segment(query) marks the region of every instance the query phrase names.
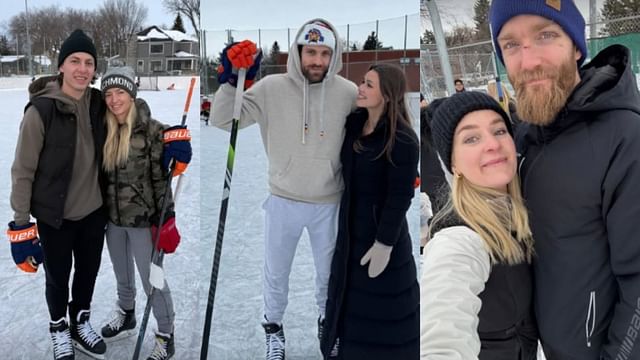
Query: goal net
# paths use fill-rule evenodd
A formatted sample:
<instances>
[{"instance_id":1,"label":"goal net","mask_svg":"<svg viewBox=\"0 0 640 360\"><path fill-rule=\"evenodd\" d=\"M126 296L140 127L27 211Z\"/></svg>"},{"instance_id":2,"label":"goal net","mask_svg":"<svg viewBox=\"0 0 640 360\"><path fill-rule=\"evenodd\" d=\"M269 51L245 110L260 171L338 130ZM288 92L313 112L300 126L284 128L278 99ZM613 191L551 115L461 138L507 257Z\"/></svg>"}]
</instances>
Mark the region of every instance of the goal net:
<instances>
[{"instance_id":1,"label":"goal net","mask_svg":"<svg viewBox=\"0 0 640 360\"><path fill-rule=\"evenodd\" d=\"M158 84L158 76L152 76L142 76L138 77L139 82L138 86L138 90L145 90L158 91L160 90Z\"/></svg>"}]
</instances>

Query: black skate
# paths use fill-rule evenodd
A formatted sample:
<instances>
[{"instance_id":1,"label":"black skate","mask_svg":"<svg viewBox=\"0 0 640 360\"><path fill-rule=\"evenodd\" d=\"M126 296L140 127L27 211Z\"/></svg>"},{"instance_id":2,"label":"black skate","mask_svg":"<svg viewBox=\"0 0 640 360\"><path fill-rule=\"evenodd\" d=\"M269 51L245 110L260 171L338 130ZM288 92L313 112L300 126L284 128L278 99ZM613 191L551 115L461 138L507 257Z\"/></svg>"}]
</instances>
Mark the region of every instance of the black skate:
<instances>
[{"instance_id":1,"label":"black skate","mask_svg":"<svg viewBox=\"0 0 640 360\"><path fill-rule=\"evenodd\" d=\"M130 336L135 335L136 322L135 313L135 309L129 310L124 310L119 307L114 311L113 317L101 330L101 334L105 341L110 342L122 339Z\"/></svg>"},{"instance_id":2,"label":"black skate","mask_svg":"<svg viewBox=\"0 0 640 360\"><path fill-rule=\"evenodd\" d=\"M166 360L172 358L175 353L175 349L174 338L173 334L167 334L156 332L155 338L156 342L154 349L150 355L146 360Z\"/></svg>"},{"instance_id":3,"label":"black skate","mask_svg":"<svg viewBox=\"0 0 640 360\"><path fill-rule=\"evenodd\" d=\"M74 360L74 350L72 344L71 336L69 328L64 318L62 318L54 322L50 322L50 334L52 339L54 359L57 360Z\"/></svg>"},{"instance_id":4,"label":"black skate","mask_svg":"<svg viewBox=\"0 0 640 360\"><path fill-rule=\"evenodd\" d=\"M71 321L71 326L70 331L74 346L80 351L96 359L103 360L106 350L106 345L103 340L92 328L89 321L90 315L89 310L82 310L77 315L77 319Z\"/></svg>"}]
</instances>

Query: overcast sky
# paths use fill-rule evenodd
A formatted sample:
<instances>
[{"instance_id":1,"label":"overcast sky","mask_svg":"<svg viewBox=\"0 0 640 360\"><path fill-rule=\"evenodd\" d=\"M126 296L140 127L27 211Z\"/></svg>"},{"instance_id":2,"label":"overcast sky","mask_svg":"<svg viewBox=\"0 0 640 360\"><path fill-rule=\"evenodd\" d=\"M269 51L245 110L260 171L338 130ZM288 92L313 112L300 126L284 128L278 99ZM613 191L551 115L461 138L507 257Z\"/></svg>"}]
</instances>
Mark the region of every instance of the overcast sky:
<instances>
[{"instance_id":1,"label":"overcast sky","mask_svg":"<svg viewBox=\"0 0 640 360\"><path fill-rule=\"evenodd\" d=\"M407 48L416 48L420 45L418 35L420 31L419 16L419 0L333 0L311 1L289 0L252 0L226 1L221 4L221 0L201 0L201 12L202 28L207 30L207 54L218 54L226 38L224 30L231 29L239 31L234 37L236 41L248 38L257 42L258 38L257 29L261 29L260 39L264 48L270 48L274 41L278 41L282 50L286 49L288 41L286 29L290 27L290 37L294 37L300 26L308 20L318 17L326 19L338 28L339 36L346 38L346 25L350 24L350 41L358 41L361 46L371 31L375 30L375 21L379 20L379 38L385 46L392 46L396 48L402 48L404 44L404 16L413 14L408 23L408 34L417 34L408 40Z\"/></svg>"},{"instance_id":2,"label":"overcast sky","mask_svg":"<svg viewBox=\"0 0 640 360\"><path fill-rule=\"evenodd\" d=\"M473 24L473 5L475 4L475 0L436 0L441 17L443 27L447 28L455 26L457 24ZM590 0L574 0L586 21L588 24L589 12L589 6ZM604 0L597 0L597 6L598 12L602 7ZM524 1L522 0L511 0L514 1Z\"/></svg>"},{"instance_id":3,"label":"overcast sky","mask_svg":"<svg viewBox=\"0 0 640 360\"><path fill-rule=\"evenodd\" d=\"M53 5L59 5L60 9L72 8L90 10L97 10L104 2L104 0L26 0L29 10L46 7ZM170 14L166 12L160 0L138 0L138 2L143 4L148 8L148 13L145 25L149 26L154 25L160 25L164 24L169 27L171 27L176 14ZM5 32L12 17L24 11L25 11L25 0L2 0L2 10L0 13L0 31ZM183 16L183 22L188 33L193 33L190 21ZM203 0L207 2L213 0Z\"/></svg>"}]
</instances>

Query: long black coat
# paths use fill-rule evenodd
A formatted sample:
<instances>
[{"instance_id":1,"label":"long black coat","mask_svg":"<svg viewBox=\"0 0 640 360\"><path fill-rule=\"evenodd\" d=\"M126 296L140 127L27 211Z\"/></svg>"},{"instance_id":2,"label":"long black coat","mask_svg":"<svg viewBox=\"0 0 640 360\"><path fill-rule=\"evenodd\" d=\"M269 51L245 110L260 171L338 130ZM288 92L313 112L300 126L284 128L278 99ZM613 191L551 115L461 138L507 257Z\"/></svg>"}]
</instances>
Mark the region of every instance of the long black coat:
<instances>
[{"instance_id":1,"label":"long black coat","mask_svg":"<svg viewBox=\"0 0 640 360\"><path fill-rule=\"evenodd\" d=\"M385 155L379 156L388 137L386 121L381 120L373 133L360 139L366 149L358 153L353 150L353 142L360 137L367 115L366 110L359 109L347 118L346 135L341 154L345 191L341 200L338 235L329 285L324 334L321 345L322 353L327 357L335 341L339 337L340 359L396 359L411 360L419 358L419 291L411 241L405 216L414 194L414 182L417 175L419 152L418 140L412 129L403 129L397 132L392 154L392 165ZM393 247L390 260L385 270L376 278L369 278L367 273L368 265L361 266L359 261L376 240Z\"/></svg>"}]
</instances>

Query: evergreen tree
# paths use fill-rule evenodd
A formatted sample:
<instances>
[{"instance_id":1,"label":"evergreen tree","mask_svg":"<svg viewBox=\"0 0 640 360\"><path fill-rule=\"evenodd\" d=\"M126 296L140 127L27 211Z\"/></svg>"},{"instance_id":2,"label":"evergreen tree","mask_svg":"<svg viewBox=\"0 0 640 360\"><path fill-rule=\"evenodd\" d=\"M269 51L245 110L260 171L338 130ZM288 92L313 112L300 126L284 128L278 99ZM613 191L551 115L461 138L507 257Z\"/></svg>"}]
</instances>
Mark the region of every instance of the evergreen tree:
<instances>
[{"instance_id":1,"label":"evergreen tree","mask_svg":"<svg viewBox=\"0 0 640 360\"><path fill-rule=\"evenodd\" d=\"M636 0L605 0L601 11L603 19L607 22L600 32L601 35L608 35L613 36L630 33L640 32L640 22L637 18L633 19L618 21L610 21L621 18L640 15L640 1Z\"/></svg>"},{"instance_id":2,"label":"evergreen tree","mask_svg":"<svg viewBox=\"0 0 640 360\"><path fill-rule=\"evenodd\" d=\"M11 54L11 50L10 48L9 41L6 35L0 35L0 55L7 55Z\"/></svg>"},{"instance_id":3,"label":"evergreen tree","mask_svg":"<svg viewBox=\"0 0 640 360\"><path fill-rule=\"evenodd\" d=\"M420 42L422 44L434 44L436 43L435 36L433 32L427 29L426 29L422 36L421 35Z\"/></svg>"},{"instance_id":4,"label":"evergreen tree","mask_svg":"<svg viewBox=\"0 0 640 360\"><path fill-rule=\"evenodd\" d=\"M281 52L280 49L279 45L277 41L274 41L274 42L269 53L269 58L275 63L277 63L277 60Z\"/></svg>"},{"instance_id":5,"label":"evergreen tree","mask_svg":"<svg viewBox=\"0 0 640 360\"><path fill-rule=\"evenodd\" d=\"M172 30L181 31L179 32L186 33L182 19L180 14L178 13L175 18L173 26L171 29Z\"/></svg>"},{"instance_id":6,"label":"evergreen tree","mask_svg":"<svg viewBox=\"0 0 640 360\"><path fill-rule=\"evenodd\" d=\"M474 20L477 40L490 40L491 38L488 17L489 12L490 4L489 0L476 0L474 7Z\"/></svg>"},{"instance_id":7,"label":"evergreen tree","mask_svg":"<svg viewBox=\"0 0 640 360\"><path fill-rule=\"evenodd\" d=\"M262 62L262 66L260 67L261 77L270 74L283 72L277 68L278 63L278 59L281 52L280 47L277 41L274 41L272 46L268 53L268 55L264 56Z\"/></svg>"},{"instance_id":8,"label":"evergreen tree","mask_svg":"<svg viewBox=\"0 0 640 360\"><path fill-rule=\"evenodd\" d=\"M354 42L351 47L351 51L358 51L358 48L355 42Z\"/></svg>"},{"instance_id":9,"label":"evergreen tree","mask_svg":"<svg viewBox=\"0 0 640 360\"><path fill-rule=\"evenodd\" d=\"M368 37L363 46L363 50L373 50L380 49L382 48L382 44L378 39L378 35L373 30L370 35Z\"/></svg>"}]
</instances>

